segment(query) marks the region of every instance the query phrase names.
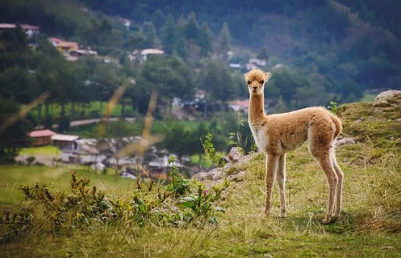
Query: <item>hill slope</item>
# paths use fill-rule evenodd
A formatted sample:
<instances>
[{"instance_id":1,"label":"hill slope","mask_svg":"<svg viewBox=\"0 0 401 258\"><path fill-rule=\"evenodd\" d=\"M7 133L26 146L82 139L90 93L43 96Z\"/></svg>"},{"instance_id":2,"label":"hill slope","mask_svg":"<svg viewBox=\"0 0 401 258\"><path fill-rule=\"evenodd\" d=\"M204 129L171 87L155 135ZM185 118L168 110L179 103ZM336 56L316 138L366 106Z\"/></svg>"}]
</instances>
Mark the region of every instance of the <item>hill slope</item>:
<instances>
[{"instance_id":1,"label":"hill slope","mask_svg":"<svg viewBox=\"0 0 401 258\"><path fill-rule=\"evenodd\" d=\"M262 154L256 154L247 162L232 166L227 172L236 174L240 171L245 171L244 178L231 183L219 204L227 209L225 213L217 218L218 224L201 226L190 224L163 226L152 223L146 223L142 226L136 225L134 218L120 221L115 224L93 223L89 229L78 229L59 233L56 237L34 226L29 234L25 234L12 242L0 246L2 257L23 257L28 254L32 257L52 256L57 257L106 257L112 256L145 257L319 257L398 257L401 250L401 203L399 198L401 191L401 154L399 150L401 139L401 123L399 119L401 99L394 98L388 101L377 103L355 103L341 106L338 112L344 123L344 135L354 138L358 143L337 147L337 157L345 174L344 193L344 206L341 219L329 225L322 225L318 222L324 215L328 190L325 176L304 146L288 155L287 174L288 218L284 219L277 218L279 211L278 190L276 186L273 196L274 201L271 217L266 218L262 215L264 199L264 158ZM136 196L134 190L121 197L125 200L129 200Z\"/></svg>"}]
</instances>

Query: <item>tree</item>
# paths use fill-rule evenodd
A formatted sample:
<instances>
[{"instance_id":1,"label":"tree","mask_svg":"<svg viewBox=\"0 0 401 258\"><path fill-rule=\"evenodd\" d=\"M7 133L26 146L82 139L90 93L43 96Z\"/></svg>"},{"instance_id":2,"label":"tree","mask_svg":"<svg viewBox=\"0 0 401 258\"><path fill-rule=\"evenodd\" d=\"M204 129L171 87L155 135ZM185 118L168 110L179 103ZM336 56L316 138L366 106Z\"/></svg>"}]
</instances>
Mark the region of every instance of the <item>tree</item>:
<instances>
[{"instance_id":1,"label":"tree","mask_svg":"<svg viewBox=\"0 0 401 258\"><path fill-rule=\"evenodd\" d=\"M169 14L161 32L161 38L164 49L167 54L171 54L174 52L176 44L176 30L173 15Z\"/></svg>"},{"instance_id":2,"label":"tree","mask_svg":"<svg viewBox=\"0 0 401 258\"><path fill-rule=\"evenodd\" d=\"M125 43L125 48L130 50L131 51L137 49L144 49L148 43L148 42L144 34L140 31L139 31L131 34L130 34L128 39Z\"/></svg>"},{"instance_id":3,"label":"tree","mask_svg":"<svg viewBox=\"0 0 401 258\"><path fill-rule=\"evenodd\" d=\"M184 39L182 37L178 42L176 51L179 56L185 60L186 60L188 51L186 43Z\"/></svg>"},{"instance_id":4,"label":"tree","mask_svg":"<svg viewBox=\"0 0 401 258\"><path fill-rule=\"evenodd\" d=\"M228 26L226 22L225 21L221 30L218 38L218 42L220 47L221 53L223 53L223 58L226 59L227 59L227 52L228 52L230 48L231 40L230 34Z\"/></svg>"},{"instance_id":5,"label":"tree","mask_svg":"<svg viewBox=\"0 0 401 258\"><path fill-rule=\"evenodd\" d=\"M267 55L267 51L265 47L263 47L260 51L258 55L257 56L258 59L261 59L266 61L267 62L269 58L268 53Z\"/></svg>"},{"instance_id":6,"label":"tree","mask_svg":"<svg viewBox=\"0 0 401 258\"><path fill-rule=\"evenodd\" d=\"M203 22L200 30L200 34L198 42L199 42L199 46L201 47L201 55L203 56L207 56L211 50L213 39L213 34L208 25L207 22Z\"/></svg>"},{"instance_id":7,"label":"tree","mask_svg":"<svg viewBox=\"0 0 401 258\"><path fill-rule=\"evenodd\" d=\"M197 22L195 13L193 12L191 12L189 16L186 24L184 28L184 37L188 40L192 40L196 42L198 40L200 31L199 32L199 27Z\"/></svg>"},{"instance_id":8,"label":"tree","mask_svg":"<svg viewBox=\"0 0 401 258\"><path fill-rule=\"evenodd\" d=\"M40 95L40 88L38 83L37 83L35 75L31 74L24 70L18 67L12 67L0 73L0 95L4 98L10 99L14 99L20 103L26 104L30 102L35 98Z\"/></svg>"},{"instance_id":9,"label":"tree","mask_svg":"<svg viewBox=\"0 0 401 258\"><path fill-rule=\"evenodd\" d=\"M185 63L180 58L155 55L153 56L149 56L148 60L141 66L137 84L144 96L150 96L150 92L153 90L157 90L160 96L165 99L167 106L167 114L171 108L172 100L174 97L183 98L189 98L193 93L194 89L192 80L191 71Z\"/></svg>"},{"instance_id":10,"label":"tree","mask_svg":"<svg viewBox=\"0 0 401 258\"><path fill-rule=\"evenodd\" d=\"M151 18L152 23L153 23L157 30L160 30L165 23L166 21L166 15L159 9L157 9L153 14Z\"/></svg>"},{"instance_id":11,"label":"tree","mask_svg":"<svg viewBox=\"0 0 401 258\"><path fill-rule=\"evenodd\" d=\"M181 15L176 24L176 28L175 33L176 31L176 35L175 37L177 42L178 42L184 38L184 31L187 23L186 22L185 18ZM178 49L179 49L178 45L177 48Z\"/></svg>"},{"instance_id":12,"label":"tree","mask_svg":"<svg viewBox=\"0 0 401 258\"><path fill-rule=\"evenodd\" d=\"M146 48L151 48L155 47L158 39L157 38L156 30L152 22L148 22L144 23L141 29L141 31L145 37L146 38L145 45Z\"/></svg>"},{"instance_id":13,"label":"tree","mask_svg":"<svg viewBox=\"0 0 401 258\"><path fill-rule=\"evenodd\" d=\"M7 29L3 32L1 34L0 39L4 45L4 49L8 52L17 53L25 53L30 51L28 44L27 38L25 32L21 29L22 28L18 26L14 29Z\"/></svg>"},{"instance_id":14,"label":"tree","mask_svg":"<svg viewBox=\"0 0 401 258\"><path fill-rule=\"evenodd\" d=\"M12 124L7 124L6 122L11 116L15 116L20 109L19 105L14 100L6 99L0 96L0 162L12 162L14 157L18 154L20 148L28 145L29 141L27 134L32 128L31 124L27 120L23 119L16 122Z\"/></svg>"},{"instance_id":15,"label":"tree","mask_svg":"<svg viewBox=\"0 0 401 258\"><path fill-rule=\"evenodd\" d=\"M309 84L306 78L300 74L289 70L284 70L279 72L275 73L269 81L269 86L266 88L273 87L279 89L280 94L287 108L291 108L291 103L296 93L297 88L304 87L308 87Z\"/></svg>"},{"instance_id":16,"label":"tree","mask_svg":"<svg viewBox=\"0 0 401 258\"><path fill-rule=\"evenodd\" d=\"M238 89L238 84L235 85L229 68L226 63L218 60L214 60L203 64L200 73L200 83L199 87L205 91L205 99L206 103L205 112L205 116L207 115L209 103L210 104L214 102L220 103L223 107L228 100L233 98Z\"/></svg>"}]
</instances>

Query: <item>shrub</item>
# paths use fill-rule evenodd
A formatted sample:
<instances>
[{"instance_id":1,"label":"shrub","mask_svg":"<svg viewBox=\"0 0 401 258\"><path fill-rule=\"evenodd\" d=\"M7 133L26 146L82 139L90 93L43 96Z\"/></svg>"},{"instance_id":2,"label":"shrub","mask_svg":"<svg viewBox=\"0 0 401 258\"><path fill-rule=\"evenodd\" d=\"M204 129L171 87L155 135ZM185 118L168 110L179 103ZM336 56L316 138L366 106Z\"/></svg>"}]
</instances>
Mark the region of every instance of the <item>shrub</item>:
<instances>
[{"instance_id":1,"label":"shrub","mask_svg":"<svg viewBox=\"0 0 401 258\"><path fill-rule=\"evenodd\" d=\"M214 205L220 199L222 191L227 187L227 182L214 188L211 192L207 193L204 186L198 182L193 182L182 177L175 167L172 173L173 179L163 192L161 184L155 189L153 180L146 182L139 178L133 192L126 196L116 197L97 190L96 186L90 187L90 180L86 178L78 178L74 171L71 175L71 181L68 191L55 191L44 185L37 184L33 187L27 186L20 186L25 196L23 208L13 214L8 213L0 219L0 232L6 232L0 239L0 243L9 242L26 232L33 229L37 233L45 233L55 235L76 230L92 230L96 225L113 224L142 227L147 224L166 226L202 226L208 223L216 224L218 215L225 210Z\"/></svg>"}]
</instances>

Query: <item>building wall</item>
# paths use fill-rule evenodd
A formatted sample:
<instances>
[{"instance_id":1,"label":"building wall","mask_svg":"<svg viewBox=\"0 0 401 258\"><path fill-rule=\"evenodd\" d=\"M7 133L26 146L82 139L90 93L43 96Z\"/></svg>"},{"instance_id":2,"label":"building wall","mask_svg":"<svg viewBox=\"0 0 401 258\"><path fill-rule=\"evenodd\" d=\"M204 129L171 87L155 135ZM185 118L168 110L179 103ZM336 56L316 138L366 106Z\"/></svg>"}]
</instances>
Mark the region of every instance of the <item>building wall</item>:
<instances>
[{"instance_id":1,"label":"building wall","mask_svg":"<svg viewBox=\"0 0 401 258\"><path fill-rule=\"evenodd\" d=\"M61 151L60 159L64 162L69 163L78 163L83 164L90 163L101 162L107 157L104 155L97 155L92 155L75 153L65 152Z\"/></svg>"},{"instance_id":2,"label":"building wall","mask_svg":"<svg viewBox=\"0 0 401 258\"><path fill-rule=\"evenodd\" d=\"M31 146L37 146L50 145L52 143L51 136L46 136L48 137L38 137L32 138L33 140L31 144Z\"/></svg>"},{"instance_id":3,"label":"building wall","mask_svg":"<svg viewBox=\"0 0 401 258\"><path fill-rule=\"evenodd\" d=\"M56 147L62 148L69 145L71 145L74 143L71 141L65 141L53 140L53 145L58 146Z\"/></svg>"}]
</instances>

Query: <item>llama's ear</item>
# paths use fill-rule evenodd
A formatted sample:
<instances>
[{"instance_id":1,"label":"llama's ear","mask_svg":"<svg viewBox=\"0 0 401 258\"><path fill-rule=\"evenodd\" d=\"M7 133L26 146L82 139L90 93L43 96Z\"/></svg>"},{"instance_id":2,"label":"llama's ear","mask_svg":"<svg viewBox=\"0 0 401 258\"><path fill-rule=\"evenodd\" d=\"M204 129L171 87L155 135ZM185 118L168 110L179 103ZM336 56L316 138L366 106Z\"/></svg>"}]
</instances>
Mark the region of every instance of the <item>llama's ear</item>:
<instances>
[{"instance_id":1,"label":"llama's ear","mask_svg":"<svg viewBox=\"0 0 401 258\"><path fill-rule=\"evenodd\" d=\"M244 76L245 80L247 80L247 77L249 73L245 73Z\"/></svg>"},{"instance_id":2,"label":"llama's ear","mask_svg":"<svg viewBox=\"0 0 401 258\"><path fill-rule=\"evenodd\" d=\"M271 73L270 72L266 72L265 75L265 80L267 80L271 77Z\"/></svg>"}]
</instances>

